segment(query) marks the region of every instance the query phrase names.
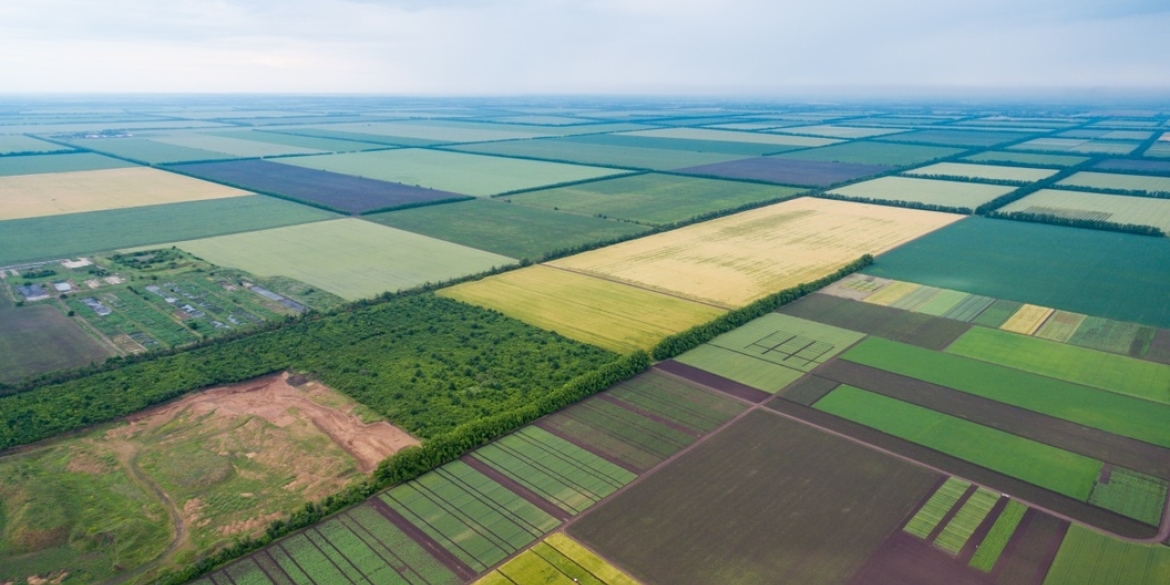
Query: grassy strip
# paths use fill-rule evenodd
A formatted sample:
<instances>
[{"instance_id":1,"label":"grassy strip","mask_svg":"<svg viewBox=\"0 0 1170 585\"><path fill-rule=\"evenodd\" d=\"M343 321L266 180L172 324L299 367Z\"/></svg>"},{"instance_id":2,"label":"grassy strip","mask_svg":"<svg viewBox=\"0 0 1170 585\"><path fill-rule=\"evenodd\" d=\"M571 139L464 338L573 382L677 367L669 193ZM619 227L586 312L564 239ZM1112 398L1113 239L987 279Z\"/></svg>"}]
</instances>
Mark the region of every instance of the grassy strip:
<instances>
[{"instance_id":1,"label":"grassy strip","mask_svg":"<svg viewBox=\"0 0 1170 585\"><path fill-rule=\"evenodd\" d=\"M1027 509L1024 505L1012 499L1007 506L996 520L991 530L980 544L969 564L972 567L985 572L991 572Z\"/></svg>"},{"instance_id":2,"label":"grassy strip","mask_svg":"<svg viewBox=\"0 0 1170 585\"><path fill-rule=\"evenodd\" d=\"M927 539L944 517L970 486L969 482L950 476L943 485L939 487L926 503L918 511L903 528L904 531L922 539Z\"/></svg>"}]
</instances>

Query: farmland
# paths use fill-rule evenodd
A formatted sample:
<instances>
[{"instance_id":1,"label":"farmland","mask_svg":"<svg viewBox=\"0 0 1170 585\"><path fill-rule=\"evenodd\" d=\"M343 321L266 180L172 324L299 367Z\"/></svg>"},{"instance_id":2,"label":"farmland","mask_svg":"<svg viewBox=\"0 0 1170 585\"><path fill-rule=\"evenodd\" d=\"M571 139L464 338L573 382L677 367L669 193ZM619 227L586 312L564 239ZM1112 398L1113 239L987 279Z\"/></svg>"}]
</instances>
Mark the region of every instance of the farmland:
<instances>
[{"instance_id":1,"label":"farmland","mask_svg":"<svg viewBox=\"0 0 1170 585\"><path fill-rule=\"evenodd\" d=\"M796 161L774 157L759 157L678 169L678 173L734 179L740 179L801 186L826 186L871 175L879 174L890 169L884 166L867 164L820 161Z\"/></svg>"},{"instance_id":2,"label":"farmland","mask_svg":"<svg viewBox=\"0 0 1170 585\"><path fill-rule=\"evenodd\" d=\"M580 144L595 144L637 148L734 155L739 158L764 155L788 150L792 147L784 147L772 144L744 142L735 142L707 139L706 140L657 137L620 133L618 134L596 134L568 137L564 141Z\"/></svg>"},{"instance_id":3,"label":"farmland","mask_svg":"<svg viewBox=\"0 0 1170 585\"><path fill-rule=\"evenodd\" d=\"M47 305L16 308L11 306L4 291L0 291L0 383L14 382L26 376L88 365L92 362L101 362L113 353L110 348L100 343L75 323L56 307Z\"/></svg>"},{"instance_id":4,"label":"farmland","mask_svg":"<svg viewBox=\"0 0 1170 585\"><path fill-rule=\"evenodd\" d=\"M685 128L672 128L668 129L643 130L626 133L628 135L641 137L715 141L738 142L773 145L780 147L773 152L779 152L787 149L824 146L835 144L840 141L834 139L798 136L787 136L774 134L751 133L720 130Z\"/></svg>"},{"instance_id":5,"label":"farmland","mask_svg":"<svg viewBox=\"0 0 1170 585\"><path fill-rule=\"evenodd\" d=\"M1155 227L1164 232L1170 232L1170 199L1157 199L1145 197L1133 197L1122 195L1111 195L1054 189L1043 189L998 210L1004 214L1016 213L1048 215L1066 219L1077 219L1099 221L1125 225L1129 224Z\"/></svg>"},{"instance_id":6,"label":"farmland","mask_svg":"<svg viewBox=\"0 0 1170 585\"><path fill-rule=\"evenodd\" d=\"M92 153L80 152L74 153L5 157L0 157L0 177L6 177L19 175L46 174L126 168L134 166L132 163Z\"/></svg>"},{"instance_id":7,"label":"farmland","mask_svg":"<svg viewBox=\"0 0 1170 585\"><path fill-rule=\"evenodd\" d=\"M881 252L955 221L959 216L925 211L895 209L862 204L801 198L554 261L551 265L629 283L723 306L739 306L773 292L829 274L863 254Z\"/></svg>"},{"instance_id":8,"label":"farmland","mask_svg":"<svg viewBox=\"0 0 1170 585\"><path fill-rule=\"evenodd\" d=\"M318 287L350 300L370 297L384 292L410 288L429 282L437 282L479 272L513 263L510 258L355 219L341 219L175 243L179 248L218 265L236 268L261 276L286 276Z\"/></svg>"},{"instance_id":9,"label":"farmland","mask_svg":"<svg viewBox=\"0 0 1170 585\"><path fill-rule=\"evenodd\" d=\"M250 195L245 191L147 168L126 168L92 171L0 177L0 220L7 220L180 202L228 198Z\"/></svg>"},{"instance_id":10,"label":"farmland","mask_svg":"<svg viewBox=\"0 0 1170 585\"><path fill-rule=\"evenodd\" d=\"M934 144L945 146L974 147L988 147L1019 140L1028 137L1030 133L1007 132L1001 131L987 131L967 129L925 129L882 138L894 142L908 142Z\"/></svg>"},{"instance_id":11,"label":"farmland","mask_svg":"<svg viewBox=\"0 0 1170 585\"><path fill-rule=\"evenodd\" d=\"M877 202L914 203L947 208L973 209L989 201L1013 191L1014 187L959 182L955 181L898 177L883 177L828 191L830 195L859 200Z\"/></svg>"},{"instance_id":12,"label":"farmland","mask_svg":"<svg viewBox=\"0 0 1170 585\"><path fill-rule=\"evenodd\" d=\"M363 219L391 227L409 231L514 258L538 260L548 253L595 242L627 237L648 230L644 226L541 208L513 205L500 201L478 199L439 206L430 206L370 215Z\"/></svg>"},{"instance_id":13,"label":"farmland","mask_svg":"<svg viewBox=\"0 0 1170 585\"><path fill-rule=\"evenodd\" d=\"M574 141L570 139L537 139L527 140L495 142L453 147L461 152L529 158L594 165L657 170L665 170L734 160L743 156L732 154L695 152L680 150L660 149L602 144L592 144Z\"/></svg>"},{"instance_id":14,"label":"farmland","mask_svg":"<svg viewBox=\"0 0 1170 585\"><path fill-rule=\"evenodd\" d=\"M556 533L475 583L478 585L543 585L549 583L583 582L598 585L639 585L637 582L562 533Z\"/></svg>"},{"instance_id":15,"label":"farmland","mask_svg":"<svg viewBox=\"0 0 1170 585\"><path fill-rule=\"evenodd\" d=\"M22 135L6 135L0 134L0 156L9 155L16 153L26 154L31 153L43 153L73 150L71 148L53 143Z\"/></svg>"},{"instance_id":16,"label":"farmland","mask_svg":"<svg viewBox=\"0 0 1170 585\"><path fill-rule=\"evenodd\" d=\"M666 336L707 321L722 313L722 309L577 273L544 266L534 266L512 272L458 285L438 294L499 311L512 317L573 339L621 352L648 348Z\"/></svg>"},{"instance_id":17,"label":"farmland","mask_svg":"<svg viewBox=\"0 0 1170 585\"><path fill-rule=\"evenodd\" d=\"M1146 159L1107 159L1092 166L1092 168L1109 171L1116 171L1130 173L1170 174L1170 161L1162 161Z\"/></svg>"},{"instance_id":18,"label":"farmland","mask_svg":"<svg viewBox=\"0 0 1170 585\"><path fill-rule=\"evenodd\" d=\"M748 204L793 196L800 193L800 189L778 186L737 183L701 178L692 178L653 174L635 175L507 196L506 200L520 205L565 211L582 215L601 216L657 225L668 224L689 219L704 214Z\"/></svg>"},{"instance_id":19,"label":"farmland","mask_svg":"<svg viewBox=\"0 0 1170 585\"><path fill-rule=\"evenodd\" d=\"M1170 178L1110 173L1086 172L1079 172L1070 177L1059 182L1058 185L1066 185L1093 189L1110 190L1133 191L1155 194L1163 194L1170 195Z\"/></svg>"},{"instance_id":20,"label":"farmland","mask_svg":"<svg viewBox=\"0 0 1170 585\"><path fill-rule=\"evenodd\" d=\"M281 159L280 163L335 173L481 197L519 190L621 174L626 171L614 169L422 149L400 149L393 150Z\"/></svg>"},{"instance_id":21,"label":"farmland","mask_svg":"<svg viewBox=\"0 0 1170 585\"><path fill-rule=\"evenodd\" d=\"M906 172L907 175L940 176L1026 183L1042 180L1056 174L1058 171L1049 169L958 163L938 163L933 165L917 168Z\"/></svg>"},{"instance_id":22,"label":"farmland","mask_svg":"<svg viewBox=\"0 0 1170 585\"><path fill-rule=\"evenodd\" d=\"M318 152L343 152L386 148L386 145L368 142L305 136L259 130L235 130L233 131L204 131L203 135L217 136L238 139L250 142L260 142L308 149Z\"/></svg>"},{"instance_id":23,"label":"farmland","mask_svg":"<svg viewBox=\"0 0 1170 585\"><path fill-rule=\"evenodd\" d=\"M1106 141L1066 138L1037 138L1009 147L1010 149L1080 153L1126 155L1131 153L1139 146L1139 142Z\"/></svg>"},{"instance_id":24,"label":"farmland","mask_svg":"<svg viewBox=\"0 0 1170 585\"><path fill-rule=\"evenodd\" d=\"M81 148L148 165L184 162L218 160L240 158L225 153L165 143L145 138L118 137L120 138L101 138L72 140L70 144Z\"/></svg>"},{"instance_id":25,"label":"farmland","mask_svg":"<svg viewBox=\"0 0 1170 585\"><path fill-rule=\"evenodd\" d=\"M960 154L962 150L953 148L907 144L887 144L868 141L864 142L858 141L825 147L801 150L796 152L781 154L777 158L797 160L850 163L870 165L901 166L911 165Z\"/></svg>"},{"instance_id":26,"label":"farmland","mask_svg":"<svg viewBox=\"0 0 1170 585\"><path fill-rule=\"evenodd\" d=\"M233 157L264 157L278 155L305 154L321 154L320 150L261 141L252 141L242 137L235 137L197 133L176 133L166 135L154 136L150 139L161 143L222 153L228 158Z\"/></svg>"},{"instance_id":27,"label":"farmland","mask_svg":"<svg viewBox=\"0 0 1170 585\"><path fill-rule=\"evenodd\" d=\"M1088 161L1089 158L1066 155L1027 153L1000 151L988 151L966 157L962 160L980 163L1009 163L1025 165L1064 167L1071 167Z\"/></svg>"},{"instance_id":28,"label":"farmland","mask_svg":"<svg viewBox=\"0 0 1170 585\"><path fill-rule=\"evenodd\" d=\"M811 126L786 126L772 131L787 134L796 134L848 139L882 136L904 132L902 129L882 128L870 128L828 125L815 125Z\"/></svg>"},{"instance_id":29,"label":"farmland","mask_svg":"<svg viewBox=\"0 0 1170 585\"><path fill-rule=\"evenodd\" d=\"M375 122L332 124L323 125L316 128L333 132L348 132L380 136L388 140L404 139L408 141L402 144L412 144L409 141L422 141L430 143L474 142L530 138L559 134L554 130L545 130L532 126L506 126L498 124L471 124L448 121L404 121L400 122Z\"/></svg>"},{"instance_id":30,"label":"farmland","mask_svg":"<svg viewBox=\"0 0 1170 585\"><path fill-rule=\"evenodd\" d=\"M1133 583L1155 584L1170 580L1170 547L1154 545L1128 543L1116 540L1079 526L1073 526L1069 530L1061 545L1053 566L1044 581L1044 585L1119 585Z\"/></svg>"}]
</instances>

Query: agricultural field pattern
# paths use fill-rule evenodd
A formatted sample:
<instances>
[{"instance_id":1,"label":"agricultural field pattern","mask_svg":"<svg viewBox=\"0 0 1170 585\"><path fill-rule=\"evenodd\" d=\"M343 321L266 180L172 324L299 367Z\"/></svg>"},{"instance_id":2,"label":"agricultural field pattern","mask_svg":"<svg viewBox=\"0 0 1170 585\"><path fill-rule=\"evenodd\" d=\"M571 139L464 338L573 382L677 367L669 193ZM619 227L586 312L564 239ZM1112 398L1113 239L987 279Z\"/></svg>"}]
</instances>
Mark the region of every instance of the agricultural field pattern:
<instances>
[{"instance_id":1,"label":"agricultural field pattern","mask_svg":"<svg viewBox=\"0 0 1170 585\"><path fill-rule=\"evenodd\" d=\"M1170 111L1106 110L1071 105L991 107L569 100L530 103L522 100L173 96L82 105L15 99L0 106L0 585L377 585L1165 585L1170 583L1170 293Z\"/></svg>"}]
</instances>

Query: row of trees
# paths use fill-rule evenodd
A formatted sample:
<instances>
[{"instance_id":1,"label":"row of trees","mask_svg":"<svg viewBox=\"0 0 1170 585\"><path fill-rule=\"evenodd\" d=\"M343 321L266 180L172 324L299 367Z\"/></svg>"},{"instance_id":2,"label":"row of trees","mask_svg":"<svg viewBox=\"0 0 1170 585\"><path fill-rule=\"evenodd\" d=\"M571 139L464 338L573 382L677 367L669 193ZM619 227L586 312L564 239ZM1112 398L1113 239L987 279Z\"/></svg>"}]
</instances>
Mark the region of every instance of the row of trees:
<instances>
[{"instance_id":1,"label":"row of trees","mask_svg":"<svg viewBox=\"0 0 1170 585\"><path fill-rule=\"evenodd\" d=\"M991 212L988 217L1009 219L1020 221L1052 224L1073 227L1119 232L1158 237L1165 237L1166 233L1159 228L1151 225L1131 224L1123 224L1096 219L1074 218L1053 214L1037 213L1017 211L1015 212Z\"/></svg>"}]
</instances>

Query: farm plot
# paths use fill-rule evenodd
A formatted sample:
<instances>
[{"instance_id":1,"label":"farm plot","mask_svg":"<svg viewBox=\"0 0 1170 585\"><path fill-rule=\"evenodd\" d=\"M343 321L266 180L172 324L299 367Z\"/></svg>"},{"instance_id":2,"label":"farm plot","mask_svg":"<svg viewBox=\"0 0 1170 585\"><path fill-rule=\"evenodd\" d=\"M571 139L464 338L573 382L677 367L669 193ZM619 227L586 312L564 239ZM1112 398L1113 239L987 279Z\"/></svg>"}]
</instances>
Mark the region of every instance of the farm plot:
<instances>
[{"instance_id":1,"label":"farm plot","mask_svg":"<svg viewBox=\"0 0 1170 585\"><path fill-rule=\"evenodd\" d=\"M1035 305L1023 304L1020 309L999 326L999 329L1023 335L1032 335L1048 318L1055 311L1052 309Z\"/></svg>"},{"instance_id":2,"label":"farm plot","mask_svg":"<svg viewBox=\"0 0 1170 585\"><path fill-rule=\"evenodd\" d=\"M1001 131L989 131L973 129L939 129L935 128L915 131L882 138L894 142L909 142L961 147L989 147L1020 140L1031 135L1031 133L1024 133Z\"/></svg>"},{"instance_id":3,"label":"farm plot","mask_svg":"<svg viewBox=\"0 0 1170 585\"><path fill-rule=\"evenodd\" d=\"M1044 581L1044 585L1154 585L1170 581L1170 546L1141 544L1122 541L1074 524L1069 529L1061 545L1054 562Z\"/></svg>"},{"instance_id":4,"label":"farm plot","mask_svg":"<svg viewBox=\"0 0 1170 585\"><path fill-rule=\"evenodd\" d=\"M146 138L99 138L73 140L69 143L78 147L116 157L150 165L168 163L219 160L241 158L226 153L164 143Z\"/></svg>"},{"instance_id":5,"label":"farm plot","mask_svg":"<svg viewBox=\"0 0 1170 585\"><path fill-rule=\"evenodd\" d=\"M1072 344L1108 352L1137 357L1141 357L1149 349L1148 345L1157 334L1152 328L1144 327L1131 323L1126 323L1093 317L1085 317L1080 325L1068 340Z\"/></svg>"},{"instance_id":6,"label":"farm plot","mask_svg":"<svg viewBox=\"0 0 1170 585\"><path fill-rule=\"evenodd\" d=\"M1000 151L988 151L965 157L961 160L977 163L1001 163L1042 166L1065 167L1075 166L1089 160L1088 158L1068 155L1042 154Z\"/></svg>"},{"instance_id":7,"label":"farm plot","mask_svg":"<svg viewBox=\"0 0 1170 585\"><path fill-rule=\"evenodd\" d=\"M476 582L475 585L569 585L575 583L586 583L590 585L639 585L638 582L562 533L554 533L543 541Z\"/></svg>"},{"instance_id":8,"label":"farm plot","mask_svg":"<svg viewBox=\"0 0 1170 585\"><path fill-rule=\"evenodd\" d=\"M949 319L922 314L815 293L783 307L781 313L870 335L875 335L893 340L939 350L944 348L969 329L969 325Z\"/></svg>"},{"instance_id":9,"label":"farm plot","mask_svg":"<svg viewBox=\"0 0 1170 585\"><path fill-rule=\"evenodd\" d=\"M351 176L344 174L296 167L265 160L245 160L170 166L178 172L255 191L347 213L363 213L467 198L458 194L413 186ZM300 160L308 157L296 157Z\"/></svg>"},{"instance_id":10,"label":"farm plot","mask_svg":"<svg viewBox=\"0 0 1170 585\"><path fill-rule=\"evenodd\" d=\"M898 209L855 203L801 198L553 261L552 266L583 272L723 306L740 306L771 293L825 276L866 253L878 254L957 220L960 216L927 211Z\"/></svg>"},{"instance_id":11,"label":"farm plot","mask_svg":"<svg viewBox=\"0 0 1170 585\"><path fill-rule=\"evenodd\" d=\"M1022 335L1017 335L991 329L973 328L949 346L947 352L1126 395L1170 405L1170 366L1143 361L1128 357Z\"/></svg>"},{"instance_id":12,"label":"farm plot","mask_svg":"<svg viewBox=\"0 0 1170 585\"><path fill-rule=\"evenodd\" d=\"M735 160L744 156L734 154L712 153L587 143L558 138L495 142L460 146L451 148L461 152L539 159L583 164L654 170L665 170Z\"/></svg>"},{"instance_id":13,"label":"farm plot","mask_svg":"<svg viewBox=\"0 0 1170 585\"><path fill-rule=\"evenodd\" d=\"M863 334L778 313L773 313L759 318L675 358L677 361L767 392L776 392L860 340Z\"/></svg>"},{"instance_id":14,"label":"farm plot","mask_svg":"<svg viewBox=\"0 0 1170 585\"><path fill-rule=\"evenodd\" d=\"M1170 194L1170 178L1112 173L1105 173L1081 171L1061 181L1056 185L1065 185L1105 190L1137 191L1152 194Z\"/></svg>"},{"instance_id":15,"label":"farm plot","mask_svg":"<svg viewBox=\"0 0 1170 585\"><path fill-rule=\"evenodd\" d=\"M808 161L817 161L892 166L896 167L914 165L959 154L963 150L947 147L859 141L812 149L808 149L777 155L778 158Z\"/></svg>"},{"instance_id":16,"label":"farm plot","mask_svg":"<svg viewBox=\"0 0 1170 585\"><path fill-rule=\"evenodd\" d=\"M198 238L299 224L336 218L335 214L289 202L261 196L248 195L240 197L137 207L4 221L0 222L0 265L63 258L129 247L167 243L175 239Z\"/></svg>"},{"instance_id":17,"label":"farm plot","mask_svg":"<svg viewBox=\"0 0 1170 585\"><path fill-rule=\"evenodd\" d=\"M958 163L938 163L904 172L905 175L926 176L942 176L949 177L979 179L1025 183L1038 181L1057 174L1057 170L1037 168L999 166L991 165Z\"/></svg>"},{"instance_id":18,"label":"farm plot","mask_svg":"<svg viewBox=\"0 0 1170 585\"><path fill-rule=\"evenodd\" d=\"M412 141L417 145L419 141L430 144L445 143L479 142L531 138L558 134L557 129L544 129L534 126L494 124L481 124L438 121L402 121L400 122L372 122L333 124L318 126L314 128L334 132L352 133L379 136L386 140L393 141L401 139ZM300 128L292 127L291 131L300 133ZM401 144L411 144L411 142L397 142Z\"/></svg>"},{"instance_id":19,"label":"farm plot","mask_svg":"<svg viewBox=\"0 0 1170 585\"><path fill-rule=\"evenodd\" d=\"M802 191L796 188L654 174L635 175L507 196L505 200L525 206L565 211L582 215L597 216L660 225L687 220L704 214L756 203L792 197Z\"/></svg>"},{"instance_id":20,"label":"farm plot","mask_svg":"<svg viewBox=\"0 0 1170 585\"><path fill-rule=\"evenodd\" d=\"M363 218L380 224L401 229L519 259L539 260L548 253L596 242L626 237L646 231L650 228L629 223L518 205L510 205L505 202L481 199L436 206L429 206L370 215Z\"/></svg>"},{"instance_id":21,"label":"farm plot","mask_svg":"<svg viewBox=\"0 0 1170 585\"><path fill-rule=\"evenodd\" d=\"M1170 232L1170 199L1161 199L1100 194L1051 189L1044 189L997 210L1003 213L1021 213L1053 216L1059 218L1101 221L1117 224L1130 224L1156 227L1164 232Z\"/></svg>"},{"instance_id":22,"label":"farm plot","mask_svg":"<svg viewBox=\"0 0 1170 585\"><path fill-rule=\"evenodd\" d=\"M814 408L864 425L1027 482L1080 501L1087 500L1102 464L1097 460L928 409L850 386L842 385L817 402Z\"/></svg>"},{"instance_id":23,"label":"farm plot","mask_svg":"<svg viewBox=\"0 0 1170 585\"><path fill-rule=\"evenodd\" d=\"M663 294L546 266L533 266L438 291L439 295L496 310L517 319L576 340L621 352L650 348L664 337L710 320L723 313L722 309Z\"/></svg>"},{"instance_id":24,"label":"farm plot","mask_svg":"<svg viewBox=\"0 0 1170 585\"><path fill-rule=\"evenodd\" d=\"M0 383L11 383L28 376L64 369L82 367L94 363L100 363L113 354L111 349L100 343L54 306L44 304L24 307L8 306L7 299L0 300Z\"/></svg>"},{"instance_id":25,"label":"farm plot","mask_svg":"<svg viewBox=\"0 0 1170 585\"><path fill-rule=\"evenodd\" d=\"M838 144L840 140L824 138L743 132L696 128L668 128L637 131L626 133L628 135L655 138L753 143L798 148L817 147Z\"/></svg>"},{"instance_id":26,"label":"farm plot","mask_svg":"<svg viewBox=\"0 0 1170 585\"><path fill-rule=\"evenodd\" d=\"M133 163L88 152L44 155L35 155L11 157L0 157L0 177L7 177L19 175L27 175L92 171L135 167Z\"/></svg>"},{"instance_id":27,"label":"farm plot","mask_svg":"<svg viewBox=\"0 0 1170 585\"><path fill-rule=\"evenodd\" d=\"M196 201L247 196L248 192L149 168L123 168L91 171L0 177L0 220L6 220L190 201Z\"/></svg>"},{"instance_id":28,"label":"farm plot","mask_svg":"<svg viewBox=\"0 0 1170 585\"><path fill-rule=\"evenodd\" d=\"M306 136L260 130L236 130L232 131L208 131L200 134L244 140L250 142L260 142L312 150L318 152L345 152L383 148L388 146L379 143Z\"/></svg>"},{"instance_id":29,"label":"farm plot","mask_svg":"<svg viewBox=\"0 0 1170 585\"><path fill-rule=\"evenodd\" d=\"M160 143L222 153L231 157L264 157L277 155L308 154L321 154L321 150L281 144L265 141L255 141L246 139L242 135L238 137L213 134L207 134L191 132L151 136L151 140Z\"/></svg>"},{"instance_id":30,"label":"farm plot","mask_svg":"<svg viewBox=\"0 0 1170 585\"><path fill-rule=\"evenodd\" d=\"M261 277L286 276L312 285L349 300L371 297L383 292L407 289L429 282L438 282L511 264L513 259L356 219L342 219L175 243L179 248L214 264L244 270Z\"/></svg>"},{"instance_id":31,"label":"farm plot","mask_svg":"<svg viewBox=\"0 0 1170 585\"><path fill-rule=\"evenodd\" d=\"M1093 166L1092 168L1108 171L1117 171L1131 173L1141 173L1159 175L1163 175L1170 174L1170 161L1159 161L1144 159L1107 159Z\"/></svg>"},{"instance_id":32,"label":"farm plot","mask_svg":"<svg viewBox=\"0 0 1170 585\"><path fill-rule=\"evenodd\" d=\"M758 181L803 186L827 186L846 181L882 173L891 169L881 165L819 161L801 161L770 157L760 157L679 169L675 172L686 174Z\"/></svg>"},{"instance_id":33,"label":"farm plot","mask_svg":"<svg viewBox=\"0 0 1170 585\"><path fill-rule=\"evenodd\" d=\"M1095 505L1141 521L1151 526L1160 526L1167 499L1167 480L1152 476L1132 470L1119 467L1111 467L1108 472L1103 472L1094 487L1089 502Z\"/></svg>"},{"instance_id":34,"label":"farm plot","mask_svg":"<svg viewBox=\"0 0 1170 585\"><path fill-rule=\"evenodd\" d=\"M739 157L758 156L791 150L796 147L790 147L768 144L723 141L719 140L703 140L655 137L626 134L593 134L589 135L566 137L564 141L582 144L595 144L637 148L735 155Z\"/></svg>"},{"instance_id":35,"label":"farm plot","mask_svg":"<svg viewBox=\"0 0 1170 585\"><path fill-rule=\"evenodd\" d=\"M284 164L359 177L405 184L481 197L563 183L580 181L622 174L628 172L616 169L422 149L399 149L391 150L279 159Z\"/></svg>"},{"instance_id":36,"label":"farm plot","mask_svg":"<svg viewBox=\"0 0 1170 585\"><path fill-rule=\"evenodd\" d=\"M1143 236L1020 222L972 217L926 236L881 256L866 272L871 275L1034 304L1122 321L1170 328L1170 296L1152 297L1147 291L1170 289L1170 272L1150 268L1170 265L1170 248L1164 240Z\"/></svg>"},{"instance_id":37,"label":"farm plot","mask_svg":"<svg viewBox=\"0 0 1170 585\"><path fill-rule=\"evenodd\" d=\"M789 126L772 131L775 132L789 134L798 134L845 139L867 138L900 133L907 130L899 128L854 127L833 125L814 125L812 126ZM774 126L769 123L768 127Z\"/></svg>"},{"instance_id":38,"label":"farm plot","mask_svg":"<svg viewBox=\"0 0 1170 585\"><path fill-rule=\"evenodd\" d=\"M1141 144L1137 142L1092 140L1068 138L1038 138L1008 147L1011 150L1024 150L1047 151L1078 153L1126 155L1134 151Z\"/></svg>"},{"instance_id":39,"label":"farm plot","mask_svg":"<svg viewBox=\"0 0 1170 585\"><path fill-rule=\"evenodd\" d=\"M814 585L845 582L927 493L938 478L933 473L765 411L755 411L568 527L568 533L629 571L631 575L648 583L677 583L685 585L724 585L732 580L741 585L786 582Z\"/></svg>"},{"instance_id":40,"label":"farm plot","mask_svg":"<svg viewBox=\"0 0 1170 585\"><path fill-rule=\"evenodd\" d=\"M998 197L1014 191L1016 187L962 182L956 181L898 177L884 177L832 190L829 194L868 202L917 203L926 205L971 210Z\"/></svg>"},{"instance_id":41,"label":"farm plot","mask_svg":"<svg viewBox=\"0 0 1170 585\"><path fill-rule=\"evenodd\" d=\"M15 134L13 135L0 135L0 156L8 155L16 153L24 154L33 153L43 153L67 151L72 150L72 148L22 135Z\"/></svg>"},{"instance_id":42,"label":"farm plot","mask_svg":"<svg viewBox=\"0 0 1170 585\"><path fill-rule=\"evenodd\" d=\"M611 388L605 395L621 404L629 405L635 410L684 427L695 433L710 432L747 408L741 403L710 391L702 387L652 370Z\"/></svg>"},{"instance_id":43,"label":"farm plot","mask_svg":"<svg viewBox=\"0 0 1170 585\"><path fill-rule=\"evenodd\" d=\"M1142 154L1147 157L1170 158L1170 143L1164 139L1152 145Z\"/></svg>"}]
</instances>

